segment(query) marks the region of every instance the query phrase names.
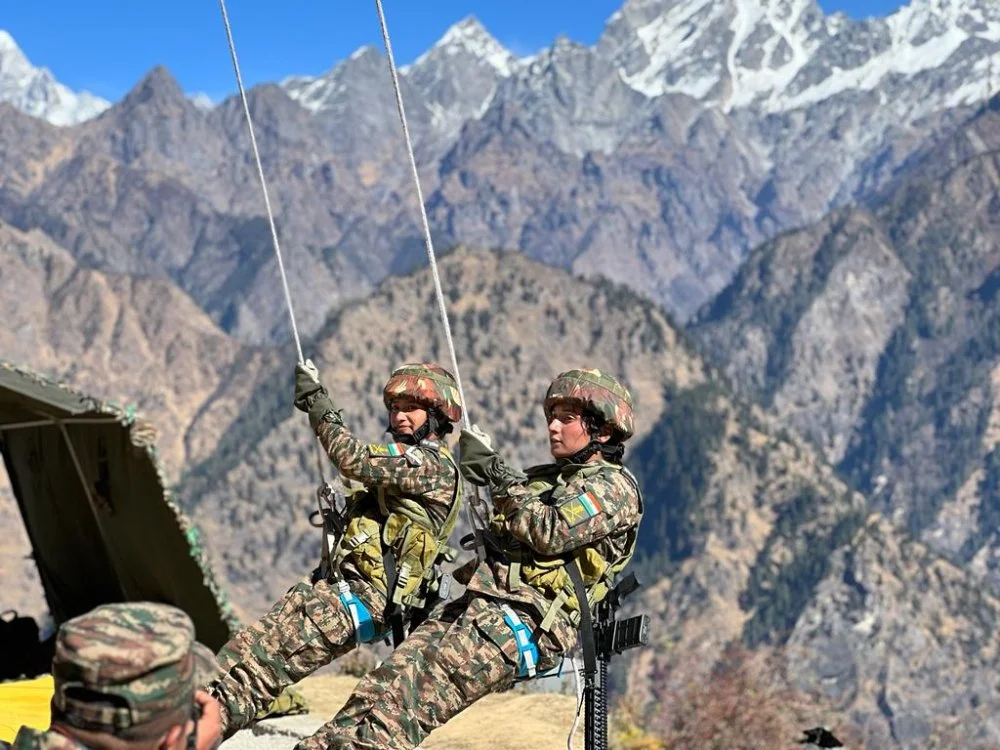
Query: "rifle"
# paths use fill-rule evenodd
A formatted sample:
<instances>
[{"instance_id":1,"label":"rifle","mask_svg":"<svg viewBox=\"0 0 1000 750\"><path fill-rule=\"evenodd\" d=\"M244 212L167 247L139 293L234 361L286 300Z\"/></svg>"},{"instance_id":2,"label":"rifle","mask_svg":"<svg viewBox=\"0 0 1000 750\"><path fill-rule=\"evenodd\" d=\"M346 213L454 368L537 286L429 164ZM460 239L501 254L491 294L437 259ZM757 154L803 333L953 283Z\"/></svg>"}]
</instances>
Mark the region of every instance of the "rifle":
<instances>
[{"instance_id":1,"label":"rifle","mask_svg":"<svg viewBox=\"0 0 1000 750\"><path fill-rule=\"evenodd\" d=\"M593 616L587 606L586 591L578 563L574 561L566 566L581 606L580 632L583 647L585 692L585 750L608 750L607 716L608 712L607 677L607 664L614 655L648 643L649 615L641 614L619 621L616 616L624 599L638 589L640 584L635 574L631 573L620 581L595 608Z\"/></svg>"}]
</instances>

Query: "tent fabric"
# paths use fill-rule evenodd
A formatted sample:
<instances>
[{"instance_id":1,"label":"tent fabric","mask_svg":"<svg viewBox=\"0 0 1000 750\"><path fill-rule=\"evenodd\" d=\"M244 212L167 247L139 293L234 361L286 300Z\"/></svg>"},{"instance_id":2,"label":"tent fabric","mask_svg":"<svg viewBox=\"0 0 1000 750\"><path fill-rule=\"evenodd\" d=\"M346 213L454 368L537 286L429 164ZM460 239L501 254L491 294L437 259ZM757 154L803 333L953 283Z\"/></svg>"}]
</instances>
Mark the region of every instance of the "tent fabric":
<instances>
[{"instance_id":1,"label":"tent fabric","mask_svg":"<svg viewBox=\"0 0 1000 750\"><path fill-rule=\"evenodd\" d=\"M51 674L31 680L0 684L0 741L12 742L21 726L26 726L40 730L46 730L50 724L50 704L54 689Z\"/></svg>"},{"instance_id":2,"label":"tent fabric","mask_svg":"<svg viewBox=\"0 0 1000 750\"><path fill-rule=\"evenodd\" d=\"M187 612L194 622L198 639L216 651L239 625L227 597L216 580L203 549L200 530L183 515L170 489L155 447L155 430L130 407L99 401L24 368L0 360L0 448L32 547L49 607L56 625L107 602L148 600L174 604Z\"/></svg>"}]
</instances>

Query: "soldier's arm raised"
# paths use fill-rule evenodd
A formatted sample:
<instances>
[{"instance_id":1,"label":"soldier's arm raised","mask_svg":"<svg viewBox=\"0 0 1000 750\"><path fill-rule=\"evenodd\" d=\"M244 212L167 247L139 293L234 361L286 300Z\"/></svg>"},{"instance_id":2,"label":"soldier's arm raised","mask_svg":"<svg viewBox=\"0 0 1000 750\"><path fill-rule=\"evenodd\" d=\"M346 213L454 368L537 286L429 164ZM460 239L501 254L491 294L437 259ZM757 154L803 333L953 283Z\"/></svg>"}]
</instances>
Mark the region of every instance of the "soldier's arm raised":
<instances>
[{"instance_id":1,"label":"soldier's arm raised","mask_svg":"<svg viewBox=\"0 0 1000 750\"><path fill-rule=\"evenodd\" d=\"M331 413L316 425L315 431L327 455L345 477L375 487L394 488L406 494L425 494L430 490L452 486L456 480L454 473L444 462L422 450L398 444L367 444L357 439L343 423L338 413Z\"/></svg>"},{"instance_id":2,"label":"soldier's arm raised","mask_svg":"<svg viewBox=\"0 0 1000 750\"><path fill-rule=\"evenodd\" d=\"M424 495L436 489L453 488L456 478L450 468L441 461L427 459L421 451L404 457L402 448L392 451L389 446L362 443L348 429L326 390L319 381L318 372L312 362L308 360L295 367L295 407L308 414L310 423L328 456L344 476L374 487L395 488L406 494Z\"/></svg>"}]
</instances>

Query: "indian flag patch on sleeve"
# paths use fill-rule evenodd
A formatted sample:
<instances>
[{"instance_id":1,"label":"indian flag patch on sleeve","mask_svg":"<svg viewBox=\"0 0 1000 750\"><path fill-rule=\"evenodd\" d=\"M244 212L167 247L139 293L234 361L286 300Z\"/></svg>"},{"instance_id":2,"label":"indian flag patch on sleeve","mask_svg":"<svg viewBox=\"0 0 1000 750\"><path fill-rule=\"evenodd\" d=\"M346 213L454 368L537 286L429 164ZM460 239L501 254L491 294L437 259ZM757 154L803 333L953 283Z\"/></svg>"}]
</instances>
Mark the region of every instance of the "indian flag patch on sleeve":
<instances>
[{"instance_id":1,"label":"indian flag patch on sleeve","mask_svg":"<svg viewBox=\"0 0 1000 750\"><path fill-rule=\"evenodd\" d=\"M404 455L405 450L403 445L396 443L391 443L387 444L369 444L368 449L369 455L373 457L400 457Z\"/></svg>"},{"instance_id":2,"label":"indian flag patch on sleeve","mask_svg":"<svg viewBox=\"0 0 1000 750\"><path fill-rule=\"evenodd\" d=\"M603 507L593 491L587 491L558 506L558 512L571 527L581 524L596 516L603 511Z\"/></svg>"}]
</instances>

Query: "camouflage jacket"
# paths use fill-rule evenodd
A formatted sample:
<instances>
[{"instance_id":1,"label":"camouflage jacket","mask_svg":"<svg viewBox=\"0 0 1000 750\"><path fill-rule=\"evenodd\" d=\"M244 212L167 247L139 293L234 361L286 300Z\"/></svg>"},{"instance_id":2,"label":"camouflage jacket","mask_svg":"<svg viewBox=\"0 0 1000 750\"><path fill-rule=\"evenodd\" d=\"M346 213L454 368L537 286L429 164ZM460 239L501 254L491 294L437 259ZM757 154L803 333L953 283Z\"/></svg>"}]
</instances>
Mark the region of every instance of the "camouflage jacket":
<instances>
[{"instance_id":1,"label":"camouflage jacket","mask_svg":"<svg viewBox=\"0 0 1000 750\"><path fill-rule=\"evenodd\" d=\"M23 725L14 739L11 750L86 750L87 746L61 733L52 730L40 731Z\"/></svg>"},{"instance_id":2,"label":"camouflage jacket","mask_svg":"<svg viewBox=\"0 0 1000 750\"><path fill-rule=\"evenodd\" d=\"M527 470L528 479L493 496L495 515L492 526L501 550L488 554L488 559L477 565L469 578L468 589L495 598L527 605L543 617L550 607L550 596L532 585L517 582L518 574L510 569L515 564L524 567L534 563L556 565L590 551L595 552L609 564L626 556L642 514L641 499L633 482L620 468L601 460L587 464L547 465ZM576 645L577 629L567 617L557 617L550 631L564 652Z\"/></svg>"},{"instance_id":3,"label":"camouflage jacket","mask_svg":"<svg viewBox=\"0 0 1000 750\"><path fill-rule=\"evenodd\" d=\"M348 505L348 517L368 511L379 491L392 498L404 498L419 504L428 515L435 531L440 531L454 504L460 502L457 468L444 454L448 450L441 442L425 440L416 446L393 443L362 443L334 414L318 424L316 433L325 451L345 479L360 482L368 492L357 495ZM372 607L382 610L385 606L385 596L351 560L347 559L342 563L340 571L356 593Z\"/></svg>"}]
</instances>

